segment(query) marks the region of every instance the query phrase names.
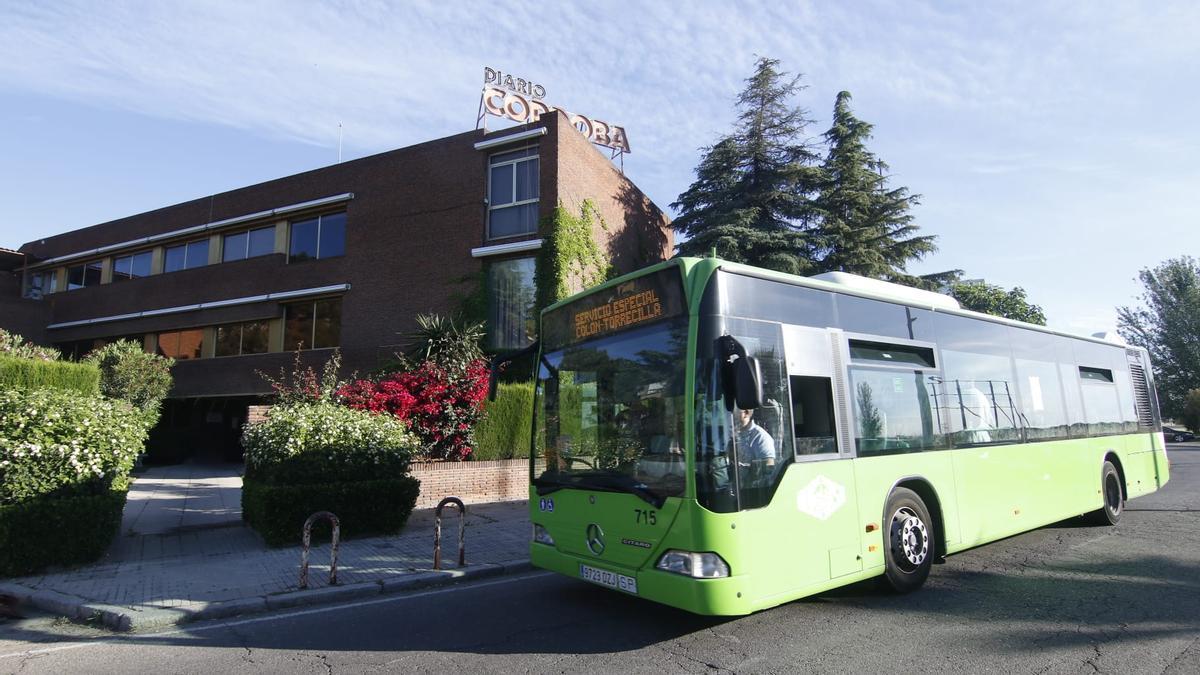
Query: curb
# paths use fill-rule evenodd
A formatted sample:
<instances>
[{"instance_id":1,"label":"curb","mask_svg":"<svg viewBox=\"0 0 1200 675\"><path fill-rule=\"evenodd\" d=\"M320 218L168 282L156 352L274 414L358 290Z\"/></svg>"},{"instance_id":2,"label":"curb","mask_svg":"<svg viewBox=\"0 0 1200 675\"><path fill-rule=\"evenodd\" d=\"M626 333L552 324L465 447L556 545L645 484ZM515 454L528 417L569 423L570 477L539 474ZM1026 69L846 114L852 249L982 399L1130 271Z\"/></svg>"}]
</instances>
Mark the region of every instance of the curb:
<instances>
[{"instance_id":1,"label":"curb","mask_svg":"<svg viewBox=\"0 0 1200 675\"><path fill-rule=\"evenodd\" d=\"M113 630L123 632L165 628L194 622L267 612L281 609L332 604L369 597L451 585L468 581L519 573L533 569L528 558L497 563L485 563L441 571L423 570L375 581L284 592L209 603L192 603L170 608L147 605L118 606L94 602L81 597L50 590L38 590L8 582L0 582L0 593L11 595L20 602L78 621L96 621Z\"/></svg>"}]
</instances>

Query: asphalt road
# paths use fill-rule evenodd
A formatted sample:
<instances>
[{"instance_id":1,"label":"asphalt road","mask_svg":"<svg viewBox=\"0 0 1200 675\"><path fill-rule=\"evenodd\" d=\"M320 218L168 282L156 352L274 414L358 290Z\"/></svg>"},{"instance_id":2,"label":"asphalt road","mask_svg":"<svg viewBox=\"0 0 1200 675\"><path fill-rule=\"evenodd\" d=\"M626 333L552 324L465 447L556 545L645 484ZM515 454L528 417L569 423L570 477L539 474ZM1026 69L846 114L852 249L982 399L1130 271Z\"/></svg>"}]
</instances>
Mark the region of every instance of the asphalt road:
<instances>
[{"instance_id":1,"label":"asphalt road","mask_svg":"<svg viewBox=\"0 0 1200 675\"><path fill-rule=\"evenodd\" d=\"M1172 447L1173 476L1165 490L1131 502L1118 528L1101 528L1066 522L960 554L935 569L923 591L907 596L889 595L869 582L731 621L698 617L561 577L538 572L401 597L377 598L366 603L200 625L164 634L114 637L81 628L34 621L0 626L0 673L141 672L165 673L274 671L327 673L336 672L813 672L1200 673L1200 445Z\"/></svg>"}]
</instances>

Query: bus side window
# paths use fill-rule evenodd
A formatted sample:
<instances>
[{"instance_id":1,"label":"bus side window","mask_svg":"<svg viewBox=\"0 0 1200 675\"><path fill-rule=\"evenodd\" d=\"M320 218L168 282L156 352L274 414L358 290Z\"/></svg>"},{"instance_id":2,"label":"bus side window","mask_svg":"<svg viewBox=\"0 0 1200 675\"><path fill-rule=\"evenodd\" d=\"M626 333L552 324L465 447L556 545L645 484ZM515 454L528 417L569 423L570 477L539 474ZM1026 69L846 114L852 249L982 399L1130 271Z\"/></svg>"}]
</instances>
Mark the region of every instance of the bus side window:
<instances>
[{"instance_id":1,"label":"bus side window","mask_svg":"<svg viewBox=\"0 0 1200 675\"><path fill-rule=\"evenodd\" d=\"M791 388L793 421L797 456L805 455L837 453L836 433L831 380L825 377L791 376L790 381Z\"/></svg>"}]
</instances>

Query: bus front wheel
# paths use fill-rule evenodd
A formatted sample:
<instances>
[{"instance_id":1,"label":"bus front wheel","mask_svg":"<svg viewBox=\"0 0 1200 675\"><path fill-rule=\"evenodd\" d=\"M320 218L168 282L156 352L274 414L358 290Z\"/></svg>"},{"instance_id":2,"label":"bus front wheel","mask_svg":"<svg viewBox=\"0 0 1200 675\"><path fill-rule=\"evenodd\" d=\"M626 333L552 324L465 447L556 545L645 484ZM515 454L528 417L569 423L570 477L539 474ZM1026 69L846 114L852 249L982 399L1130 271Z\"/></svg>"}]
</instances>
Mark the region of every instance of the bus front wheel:
<instances>
[{"instance_id":1,"label":"bus front wheel","mask_svg":"<svg viewBox=\"0 0 1200 675\"><path fill-rule=\"evenodd\" d=\"M1090 519L1093 524L1104 526L1112 526L1118 523L1123 512L1124 506L1124 494L1120 476L1114 464L1106 460L1103 465L1101 479L1101 490L1104 500L1104 506L1090 514Z\"/></svg>"},{"instance_id":2,"label":"bus front wheel","mask_svg":"<svg viewBox=\"0 0 1200 675\"><path fill-rule=\"evenodd\" d=\"M885 511L887 524L885 552L885 581L890 588L899 593L911 592L922 586L929 574L933 560L936 539L928 509L918 494L906 488L896 488L888 498Z\"/></svg>"}]
</instances>

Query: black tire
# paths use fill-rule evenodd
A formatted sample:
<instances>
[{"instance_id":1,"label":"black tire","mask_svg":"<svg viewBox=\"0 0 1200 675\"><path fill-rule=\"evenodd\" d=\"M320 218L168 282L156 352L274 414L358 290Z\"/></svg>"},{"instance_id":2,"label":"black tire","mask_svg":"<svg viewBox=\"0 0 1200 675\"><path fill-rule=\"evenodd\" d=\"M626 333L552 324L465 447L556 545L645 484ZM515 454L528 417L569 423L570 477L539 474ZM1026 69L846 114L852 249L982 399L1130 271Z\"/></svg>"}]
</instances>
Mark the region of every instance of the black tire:
<instances>
[{"instance_id":1,"label":"black tire","mask_svg":"<svg viewBox=\"0 0 1200 675\"><path fill-rule=\"evenodd\" d=\"M1088 518L1094 524L1104 526L1113 526L1118 523L1124 510L1124 492L1120 476L1114 464L1106 460L1103 465L1101 477L1101 492L1104 502L1103 507L1089 514Z\"/></svg>"},{"instance_id":2,"label":"black tire","mask_svg":"<svg viewBox=\"0 0 1200 675\"><path fill-rule=\"evenodd\" d=\"M885 508L884 525L885 583L897 593L908 593L921 587L930 573L935 553L937 539L933 521L926 506L920 496L906 488L896 488L889 497Z\"/></svg>"}]
</instances>

